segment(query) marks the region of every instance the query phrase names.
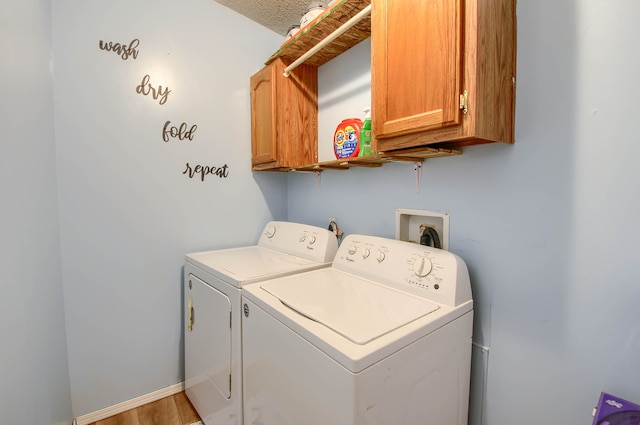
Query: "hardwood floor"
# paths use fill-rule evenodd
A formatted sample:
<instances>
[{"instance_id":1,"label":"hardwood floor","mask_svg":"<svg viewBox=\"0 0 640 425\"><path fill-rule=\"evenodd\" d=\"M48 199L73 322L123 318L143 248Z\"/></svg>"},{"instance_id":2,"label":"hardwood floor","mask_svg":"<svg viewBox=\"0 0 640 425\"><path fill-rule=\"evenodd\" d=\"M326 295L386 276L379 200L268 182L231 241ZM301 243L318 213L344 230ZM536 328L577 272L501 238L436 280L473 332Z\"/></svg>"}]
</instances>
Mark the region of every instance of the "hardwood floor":
<instances>
[{"instance_id":1,"label":"hardwood floor","mask_svg":"<svg viewBox=\"0 0 640 425\"><path fill-rule=\"evenodd\" d=\"M200 419L197 413L189 401L184 392L176 394L105 419L89 425L189 425L199 421Z\"/></svg>"}]
</instances>

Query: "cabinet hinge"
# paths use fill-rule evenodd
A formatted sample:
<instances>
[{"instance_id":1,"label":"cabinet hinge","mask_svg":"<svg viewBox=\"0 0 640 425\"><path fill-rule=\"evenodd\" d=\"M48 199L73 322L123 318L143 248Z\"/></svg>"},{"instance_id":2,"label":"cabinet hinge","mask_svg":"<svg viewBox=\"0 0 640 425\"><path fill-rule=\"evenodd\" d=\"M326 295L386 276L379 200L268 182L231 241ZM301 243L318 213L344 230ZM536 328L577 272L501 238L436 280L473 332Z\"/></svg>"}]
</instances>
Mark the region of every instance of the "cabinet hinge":
<instances>
[{"instance_id":1,"label":"cabinet hinge","mask_svg":"<svg viewBox=\"0 0 640 425\"><path fill-rule=\"evenodd\" d=\"M461 95L460 93L459 102L459 109L463 111L463 115L468 113L468 93L465 89Z\"/></svg>"}]
</instances>

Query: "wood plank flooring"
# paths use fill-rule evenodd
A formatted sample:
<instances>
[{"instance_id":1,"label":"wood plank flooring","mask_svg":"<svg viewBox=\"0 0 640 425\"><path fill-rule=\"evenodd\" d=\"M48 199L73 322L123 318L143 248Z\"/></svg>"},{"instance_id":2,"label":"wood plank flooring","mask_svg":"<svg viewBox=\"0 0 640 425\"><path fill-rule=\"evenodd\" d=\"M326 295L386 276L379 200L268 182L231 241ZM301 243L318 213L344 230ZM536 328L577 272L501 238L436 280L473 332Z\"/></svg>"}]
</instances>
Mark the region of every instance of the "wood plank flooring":
<instances>
[{"instance_id":1,"label":"wood plank flooring","mask_svg":"<svg viewBox=\"0 0 640 425\"><path fill-rule=\"evenodd\" d=\"M89 425L189 425L199 421L200 419L197 413L189 401L184 392L176 394L139 407L96 422Z\"/></svg>"}]
</instances>

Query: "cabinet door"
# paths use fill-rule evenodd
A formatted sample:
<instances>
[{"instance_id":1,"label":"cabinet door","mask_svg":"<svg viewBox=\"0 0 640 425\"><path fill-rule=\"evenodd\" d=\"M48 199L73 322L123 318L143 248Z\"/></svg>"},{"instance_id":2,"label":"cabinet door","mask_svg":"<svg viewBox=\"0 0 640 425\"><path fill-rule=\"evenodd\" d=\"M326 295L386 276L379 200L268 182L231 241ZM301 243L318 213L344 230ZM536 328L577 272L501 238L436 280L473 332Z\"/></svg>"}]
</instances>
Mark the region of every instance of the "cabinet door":
<instances>
[{"instance_id":1,"label":"cabinet door","mask_svg":"<svg viewBox=\"0 0 640 425\"><path fill-rule=\"evenodd\" d=\"M274 98L277 99L274 68L271 66L267 66L252 76L250 80L251 93L252 139L252 165L273 162L277 161L277 147Z\"/></svg>"},{"instance_id":2,"label":"cabinet door","mask_svg":"<svg viewBox=\"0 0 640 425\"><path fill-rule=\"evenodd\" d=\"M459 124L461 119L459 107L462 73L462 0L374 0L372 5L372 105L374 132L376 139L407 134Z\"/></svg>"},{"instance_id":3,"label":"cabinet door","mask_svg":"<svg viewBox=\"0 0 640 425\"><path fill-rule=\"evenodd\" d=\"M251 77L252 149L252 165L254 170L274 170L305 165L317 161L317 67L302 64L292 71L288 78L282 75L287 64L280 58L267 65Z\"/></svg>"}]
</instances>

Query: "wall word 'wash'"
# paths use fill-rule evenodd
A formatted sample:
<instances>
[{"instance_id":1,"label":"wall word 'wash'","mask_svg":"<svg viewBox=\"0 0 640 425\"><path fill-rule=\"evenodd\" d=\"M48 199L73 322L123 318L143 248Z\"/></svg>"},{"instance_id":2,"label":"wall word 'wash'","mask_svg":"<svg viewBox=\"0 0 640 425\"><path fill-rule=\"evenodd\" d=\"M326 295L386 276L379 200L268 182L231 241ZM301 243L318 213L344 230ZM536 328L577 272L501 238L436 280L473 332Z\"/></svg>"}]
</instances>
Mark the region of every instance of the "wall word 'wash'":
<instances>
[{"instance_id":1,"label":"wall word 'wash'","mask_svg":"<svg viewBox=\"0 0 640 425\"><path fill-rule=\"evenodd\" d=\"M141 42L137 39L135 39L130 42L128 46L118 43L99 41L99 49L106 51L111 51L115 53L120 56L122 60L126 60L131 57L136 60L139 52L137 48Z\"/></svg>"},{"instance_id":2,"label":"wall word 'wash'","mask_svg":"<svg viewBox=\"0 0 640 425\"><path fill-rule=\"evenodd\" d=\"M163 105L167 100L168 96L171 91L168 87L163 88L160 84L156 89L149 83L150 77L147 73L143 78L140 84L136 88L136 93L148 96L150 93L154 100L160 99L158 104Z\"/></svg>"},{"instance_id":3,"label":"wall word 'wash'","mask_svg":"<svg viewBox=\"0 0 640 425\"><path fill-rule=\"evenodd\" d=\"M207 175L214 175L220 178L226 178L229 176L229 172L228 165L226 164L220 167L212 166L208 166L196 165L193 167L188 163L186 163L186 168L182 174L186 175L190 178L194 178L194 176L198 175L202 182Z\"/></svg>"},{"instance_id":4,"label":"wall word 'wash'","mask_svg":"<svg viewBox=\"0 0 640 425\"><path fill-rule=\"evenodd\" d=\"M174 126L170 126L171 121L166 121L165 125L164 125L162 134L164 142L169 142L170 138L178 138L179 140L183 140L187 139L191 141L193 140L194 134L197 128L197 125L192 125L187 131L187 124L183 122L179 127Z\"/></svg>"}]
</instances>

